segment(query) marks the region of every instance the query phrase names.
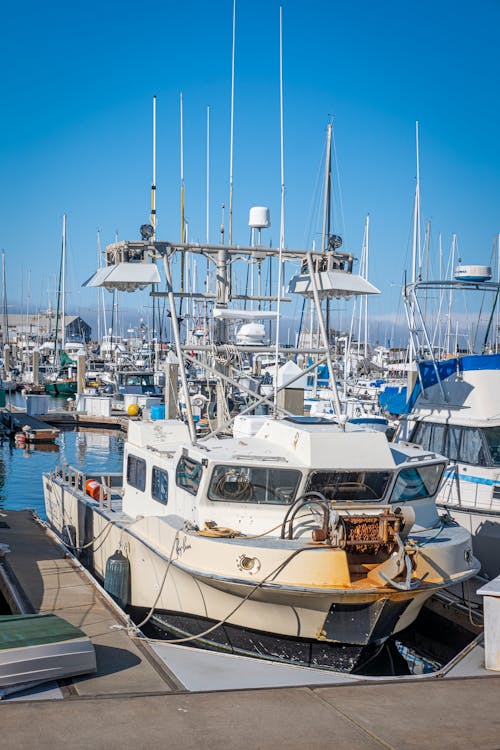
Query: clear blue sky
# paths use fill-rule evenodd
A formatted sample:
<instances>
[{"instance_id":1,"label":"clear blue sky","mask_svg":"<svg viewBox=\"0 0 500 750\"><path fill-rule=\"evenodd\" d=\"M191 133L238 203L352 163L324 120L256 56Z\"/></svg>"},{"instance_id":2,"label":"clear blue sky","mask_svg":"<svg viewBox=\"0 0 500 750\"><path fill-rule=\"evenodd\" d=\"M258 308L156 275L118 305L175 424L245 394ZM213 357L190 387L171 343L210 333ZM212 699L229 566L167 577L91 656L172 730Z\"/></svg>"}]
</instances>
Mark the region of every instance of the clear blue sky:
<instances>
[{"instance_id":1,"label":"clear blue sky","mask_svg":"<svg viewBox=\"0 0 500 750\"><path fill-rule=\"evenodd\" d=\"M0 247L6 250L9 303L26 302L29 270L30 307L46 306L58 273L62 213L68 213L69 307L85 314L95 307L95 294L79 286L96 268L96 231L100 227L103 245L112 241L117 230L121 239L138 237L138 227L149 218L151 173L151 104L154 93L158 99L158 236L167 240L179 238L179 91L183 91L186 203L190 239L205 239L205 125L207 104L211 109L211 241L217 241L221 202L228 204L232 12L232 0L139 3L128 0L113 1L5 3L2 13L0 153ZM384 292L372 306L374 316L393 315L399 304L399 285L409 250L415 180L414 121L420 121L422 218L432 220L433 252L441 231L446 253L455 231L464 262L488 262L494 237L500 231L499 60L500 3L496 0L457 3L450 0L332 2L327 0L283 0L286 218L285 244L292 247L308 246L318 233L319 178L327 123L333 115L344 219L336 212L336 229L345 237L345 248L359 255L366 212L371 216L371 280ZM248 243L248 209L252 204L271 206L273 243L278 244L280 192L279 135L279 0L237 0L234 172L234 241ZM140 300L123 302L137 309Z\"/></svg>"}]
</instances>

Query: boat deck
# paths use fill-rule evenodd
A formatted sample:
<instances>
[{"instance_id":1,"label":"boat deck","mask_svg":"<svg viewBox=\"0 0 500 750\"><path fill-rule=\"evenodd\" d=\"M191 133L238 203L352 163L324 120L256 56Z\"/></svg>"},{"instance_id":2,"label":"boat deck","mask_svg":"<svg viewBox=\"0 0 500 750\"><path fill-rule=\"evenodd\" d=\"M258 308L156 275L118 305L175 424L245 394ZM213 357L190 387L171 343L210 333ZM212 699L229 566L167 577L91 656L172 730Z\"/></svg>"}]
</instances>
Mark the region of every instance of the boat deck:
<instances>
[{"instance_id":1,"label":"boat deck","mask_svg":"<svg viewBox=\"0 0 500 750\"><path fill-rule=\"evenodd\" d=\"M347 747L359 749L458 749L474 747L499 750L500 722L497 709L500 696L500 673L486 672L481 644L473 645L440 674L400 678L362 678L212 652L129 636L128 631L116 627L124 624L120 610L28 511L1 512L0 541L12 550L0 561L0 582L15 608L39 612L54 612L81 628L91 637L96 649L98 672L33 695L16 697L1 703L2 732L13 748L65 748L119 747L123 750L167 745L188 750L228 747L232 750L283 746L289 749Z\"/></svg>"}]
</instances>

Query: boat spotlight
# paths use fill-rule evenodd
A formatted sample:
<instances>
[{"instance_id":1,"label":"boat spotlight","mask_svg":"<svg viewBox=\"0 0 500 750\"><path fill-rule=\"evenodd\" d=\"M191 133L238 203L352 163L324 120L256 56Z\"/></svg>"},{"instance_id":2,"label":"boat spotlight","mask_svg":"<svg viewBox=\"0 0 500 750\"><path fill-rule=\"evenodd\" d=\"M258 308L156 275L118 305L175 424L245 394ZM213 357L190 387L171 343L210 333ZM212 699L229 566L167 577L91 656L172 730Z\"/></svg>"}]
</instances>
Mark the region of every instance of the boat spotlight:
<instances>
[{"instance_id":1,"label":"boat spotlight","mask_svg":"<svg viewBox=\"0 0 500 750\"><path fill-rule=\"evenodd\" d=\"M343 242L342 237L336 234L331 234L328 238L328 249L331 250L336 250L340 248L342 246Z\"/></svg>"},{"instance_id":2,"label":"boat spotlight","mask_svg":"<svg viewBox=\"0 0 500 750\"><path fill-rule=\"evenodd\" d=\"M154 235L155 231L152 225L150 224L143 224L140 228L141 239L146 240L151 239Z\"/></svg>"}]
</instances>

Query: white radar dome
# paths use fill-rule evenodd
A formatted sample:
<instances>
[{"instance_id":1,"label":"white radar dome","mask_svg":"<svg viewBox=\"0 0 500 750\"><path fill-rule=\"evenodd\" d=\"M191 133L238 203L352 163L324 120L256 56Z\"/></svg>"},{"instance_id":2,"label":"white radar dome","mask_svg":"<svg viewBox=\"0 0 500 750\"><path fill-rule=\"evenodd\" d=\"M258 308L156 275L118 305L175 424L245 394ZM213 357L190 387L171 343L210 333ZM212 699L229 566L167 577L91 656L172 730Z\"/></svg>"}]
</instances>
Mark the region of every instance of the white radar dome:
<instances>
[{"instance_id":1,"label":"white radar dome","mask_svg":"<svg viewBox=\"0 0 500 750\"><path fill-rule=\"evenodd\" d=\"M265 207L255 206L250 208L249 215L249 227L257 229L266 229L270 227L270 213L269 208Z\"/></svg>"},{"instance_id":2,"label":"white radar dome","mask_svg":"<svg viewBox=\"0 0 500 750\"><path fill-rule=\"evenodd\" d=\"M490 280L492 277L492 270L490 266L482 265L458 265L455 270L455 279L458 281L462 280L467 281L476 281L481 282Z\"/></svg>"}]
</instances>

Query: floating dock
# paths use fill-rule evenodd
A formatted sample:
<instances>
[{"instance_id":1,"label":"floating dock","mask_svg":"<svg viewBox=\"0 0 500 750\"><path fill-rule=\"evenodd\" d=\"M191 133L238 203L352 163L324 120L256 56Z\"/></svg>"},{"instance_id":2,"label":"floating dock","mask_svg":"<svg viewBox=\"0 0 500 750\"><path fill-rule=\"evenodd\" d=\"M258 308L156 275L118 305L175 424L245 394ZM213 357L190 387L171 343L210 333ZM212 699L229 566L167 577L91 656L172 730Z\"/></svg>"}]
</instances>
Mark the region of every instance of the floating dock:
<instances>
[{"instance_id":1,"label":"floating dock","mask_svg":"<svg viewBox=\"0 0 500 750\"><path fill-rule=\"evenodd\" d=\"M134 419L120 410L108 417L91 415L72 411L54 412L37 415L37 417L27 415L25 409L0 410L0 420L6 429L14 433L24 432L28 436L26 440L35 441L44 441L56 439L61 429L66 430L95 429L117 430L127 433L129 420Z\"/></svg>"},{"instance_id":2,"label":"floating dock","mask_svg":"<svg viewBox=\"0 0 500 750\"><path fill-rule=\"evenodd\" d=\"M58 437L60 430L40 418L27 415L25 411L17 411L5 410L1 412L1 420L4 426L12 433L22 434L27 442L49 442L53 441Z\"/></svg>"},{"instance_id":3,"label":"floating dock","mask_svg":"<svg viewBox=\"0 0 500 750\"><path fill-rule=\"evenodd\" d=\"M226 747L231 750L282 747L288 750L345 747L364 749L445 750L479 747L492 750L500 748L500 720L498 716L500 674L484 670L484 651L478 639L438 674L396 678L365 678L211 652L133 636L126 629L127 620L121 610L30 511L7 511L0 514L0 543L11 548L0 560L0 588L13 611L54 612L80 628L93 640L97 658L97 673L46 688L34 694L13 696L0 705L5 746L18 748L85 749L118 747L122 750L164 746L194 750Z\"/></svg>"}]
</instances>

